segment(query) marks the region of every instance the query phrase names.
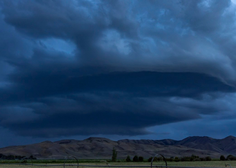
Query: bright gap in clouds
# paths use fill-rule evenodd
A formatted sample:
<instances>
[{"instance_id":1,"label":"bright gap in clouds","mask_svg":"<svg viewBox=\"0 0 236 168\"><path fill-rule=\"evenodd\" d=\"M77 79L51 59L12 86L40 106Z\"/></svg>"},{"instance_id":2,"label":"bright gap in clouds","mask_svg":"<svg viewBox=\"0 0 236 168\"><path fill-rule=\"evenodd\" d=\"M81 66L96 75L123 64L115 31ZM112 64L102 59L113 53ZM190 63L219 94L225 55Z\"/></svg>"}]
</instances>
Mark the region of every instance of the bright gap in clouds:
<instances>
[{"instance_id":1,"label":"bright gap in clouds","mask_svg":"<svg viewBox=\"0 0 236 168\"><path fill-rule=\"evenodd\" d=\"M68 56L73 56L73 52L76 50L76 46L73 42L69 41L56 38L47 38L49 39L40 40L40 44L45 48L50 51L54 52L57 51L55 52L60 52L64 53Z\"/></svg>"},{"instance_id":2,"label":"bright gap in clouds","mask_svg":"<svg viewBox=\"0 0 236 168\"><path fill-rule=\"evenodd\" d=\"M230 1L234 4L236 4L236 0L232 0Z\"/></svg>"},{"instance_id":3,"label":"bright gap in clouds","mask_svg":"<svg viewBox=\"0 0 236 168\"><path fill-rule=\"evenodd\" d=\"M131 49L129 45L129 41L123 37L121 35L118 31L114 30L107 30L103 32L103 37L100 39L99 44L102 49L109 52L117 52L123 55L128 55L131 51Z\"/></svg>"}]
</instances>

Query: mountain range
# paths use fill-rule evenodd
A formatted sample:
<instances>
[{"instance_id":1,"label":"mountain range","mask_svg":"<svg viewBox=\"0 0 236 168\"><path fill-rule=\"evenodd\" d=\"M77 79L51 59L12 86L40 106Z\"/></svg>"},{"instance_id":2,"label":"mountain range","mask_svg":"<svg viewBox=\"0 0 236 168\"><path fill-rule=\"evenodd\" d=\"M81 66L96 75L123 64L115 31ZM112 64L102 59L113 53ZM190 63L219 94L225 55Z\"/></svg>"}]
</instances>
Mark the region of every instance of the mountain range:
<instances>
[{"instance_id":1,"label":"mountain range","mask_svg":"<svg viewBox=\"0 0 236 168\"><path fill-rule=\"evenodd\" d=\"M205 136L201 137L197 136L191 136L193 137L188 137L182 140L173 140L169 139L159 140L131 140L127 139L115 141L105 138L93 137L83 140L62 140L53 142L49 141L45 141L40 143L33 144L20 146L11 146L3 148L0 148L0 154L9 155L17 155L30 157L28 156L32 155L38 159L65 159L63 158L72 159L75 157L79 159L110 159L112 154L112 149L115 148L118 154L118 159L125 159L128 154L131 158L135 155L142 156L146 159L155 155L156 154L161 154L167 157L176 157L190 156L193 154L198 156L203 157L209 156L213 158L219 158L221 154L226 156L230 154L236 155L236 137L232 136L229 136L223 139L215 139Z\"/></svg>"}]
</instances>

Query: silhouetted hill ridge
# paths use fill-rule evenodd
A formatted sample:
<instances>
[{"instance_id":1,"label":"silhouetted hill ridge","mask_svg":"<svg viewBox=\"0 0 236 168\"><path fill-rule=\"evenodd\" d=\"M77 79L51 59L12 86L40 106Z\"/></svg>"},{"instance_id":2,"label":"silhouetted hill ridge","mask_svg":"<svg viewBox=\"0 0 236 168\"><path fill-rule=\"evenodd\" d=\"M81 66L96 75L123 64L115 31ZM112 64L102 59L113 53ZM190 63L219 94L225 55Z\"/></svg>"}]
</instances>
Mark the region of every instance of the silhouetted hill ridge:
<instances>
[{"instance_id":1,"label":"silhouetted hill ridge","mask_svg":"<svg viewBox=\"0 0 236 168\"><path fill-rule=\"evenodd\" d=\"M20 146L13 146L2 148L0 148L0 153L7 155L9 154L14 155L28 156L32 155L39 159L63 159L65 156L68 157L74 156L81 159L110 159L113 147L118 151L118 158L124 158L128 155L132 156L136 155L141 156L148 158L158 153L160 153L167 157L176 157L189 156L193 154L202 157L210 156L213 158L219 158L220 155L227 155L229 154L236 155L236 138L233 136L229 136L225 138L221 139L216 139L205 136L192 136L181 140L164 139L162 140L147 140L149 139L134 140L126 139L115 141L106 138L98 137L91 137L84 140L76 140L70 139L57 141L53 142L49 141L45 141L40 143L33 144Z\"/></svg>"}]
</instances>

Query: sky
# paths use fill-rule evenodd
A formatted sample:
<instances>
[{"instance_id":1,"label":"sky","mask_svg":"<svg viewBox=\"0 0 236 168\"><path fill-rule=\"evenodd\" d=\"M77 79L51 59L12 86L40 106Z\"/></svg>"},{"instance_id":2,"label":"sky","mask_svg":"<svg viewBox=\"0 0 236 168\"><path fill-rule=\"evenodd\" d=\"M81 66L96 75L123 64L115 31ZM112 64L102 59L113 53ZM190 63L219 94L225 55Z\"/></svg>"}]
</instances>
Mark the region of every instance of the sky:
<instances>
[{"instance_id":1,"label":"sky","mask_svg":"<svg viewBox=\"0 0 236 168\"><path fill-rule=\"evenodd\" d=\"M48 140L53 141L63 139L85 139L89 137L105 137L113 140L124 139L172 139L179 140L189 136L207 136L220 139L230 135L236 136L235 124L236 120L236 0L222 0L144 0L72 0L68 1L60 0L1 0L0 6L0 147L35 143Z\"/></svg>"}]
</instances>

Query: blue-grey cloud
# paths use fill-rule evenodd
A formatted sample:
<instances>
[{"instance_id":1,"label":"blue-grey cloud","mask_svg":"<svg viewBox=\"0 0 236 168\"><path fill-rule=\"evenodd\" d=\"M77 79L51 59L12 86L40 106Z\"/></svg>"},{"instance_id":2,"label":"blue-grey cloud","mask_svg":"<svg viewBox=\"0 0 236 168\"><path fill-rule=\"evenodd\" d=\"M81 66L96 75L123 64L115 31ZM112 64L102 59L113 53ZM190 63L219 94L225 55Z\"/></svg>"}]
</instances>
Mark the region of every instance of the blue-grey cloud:
<instances>
[{"instance_id":1,"label":"blue-grey cloud","mask_svg":"<svg viewBox=\"0 0 236 168\"><path fill-rule=\"evenodd\" d=\"M52 137L99 134L114 135L146 135L151 133L148 128L163 125L174 124L191 120L203 121L209 115L212 124L217 119L212 116L219 116L223 119L234 118L233 96L236 90L235 30L235 13L236 5L229 0L220 1L208 0L190 1L186 0L172 1L144 1L123 0L115 1L103 0L99 1L75 0L66 3L62 1L3 0L0 4L0 100L0 126L22 136L43 137ZM177 128L182 129L181 125Z\"/></svg>"}]
</instances>

